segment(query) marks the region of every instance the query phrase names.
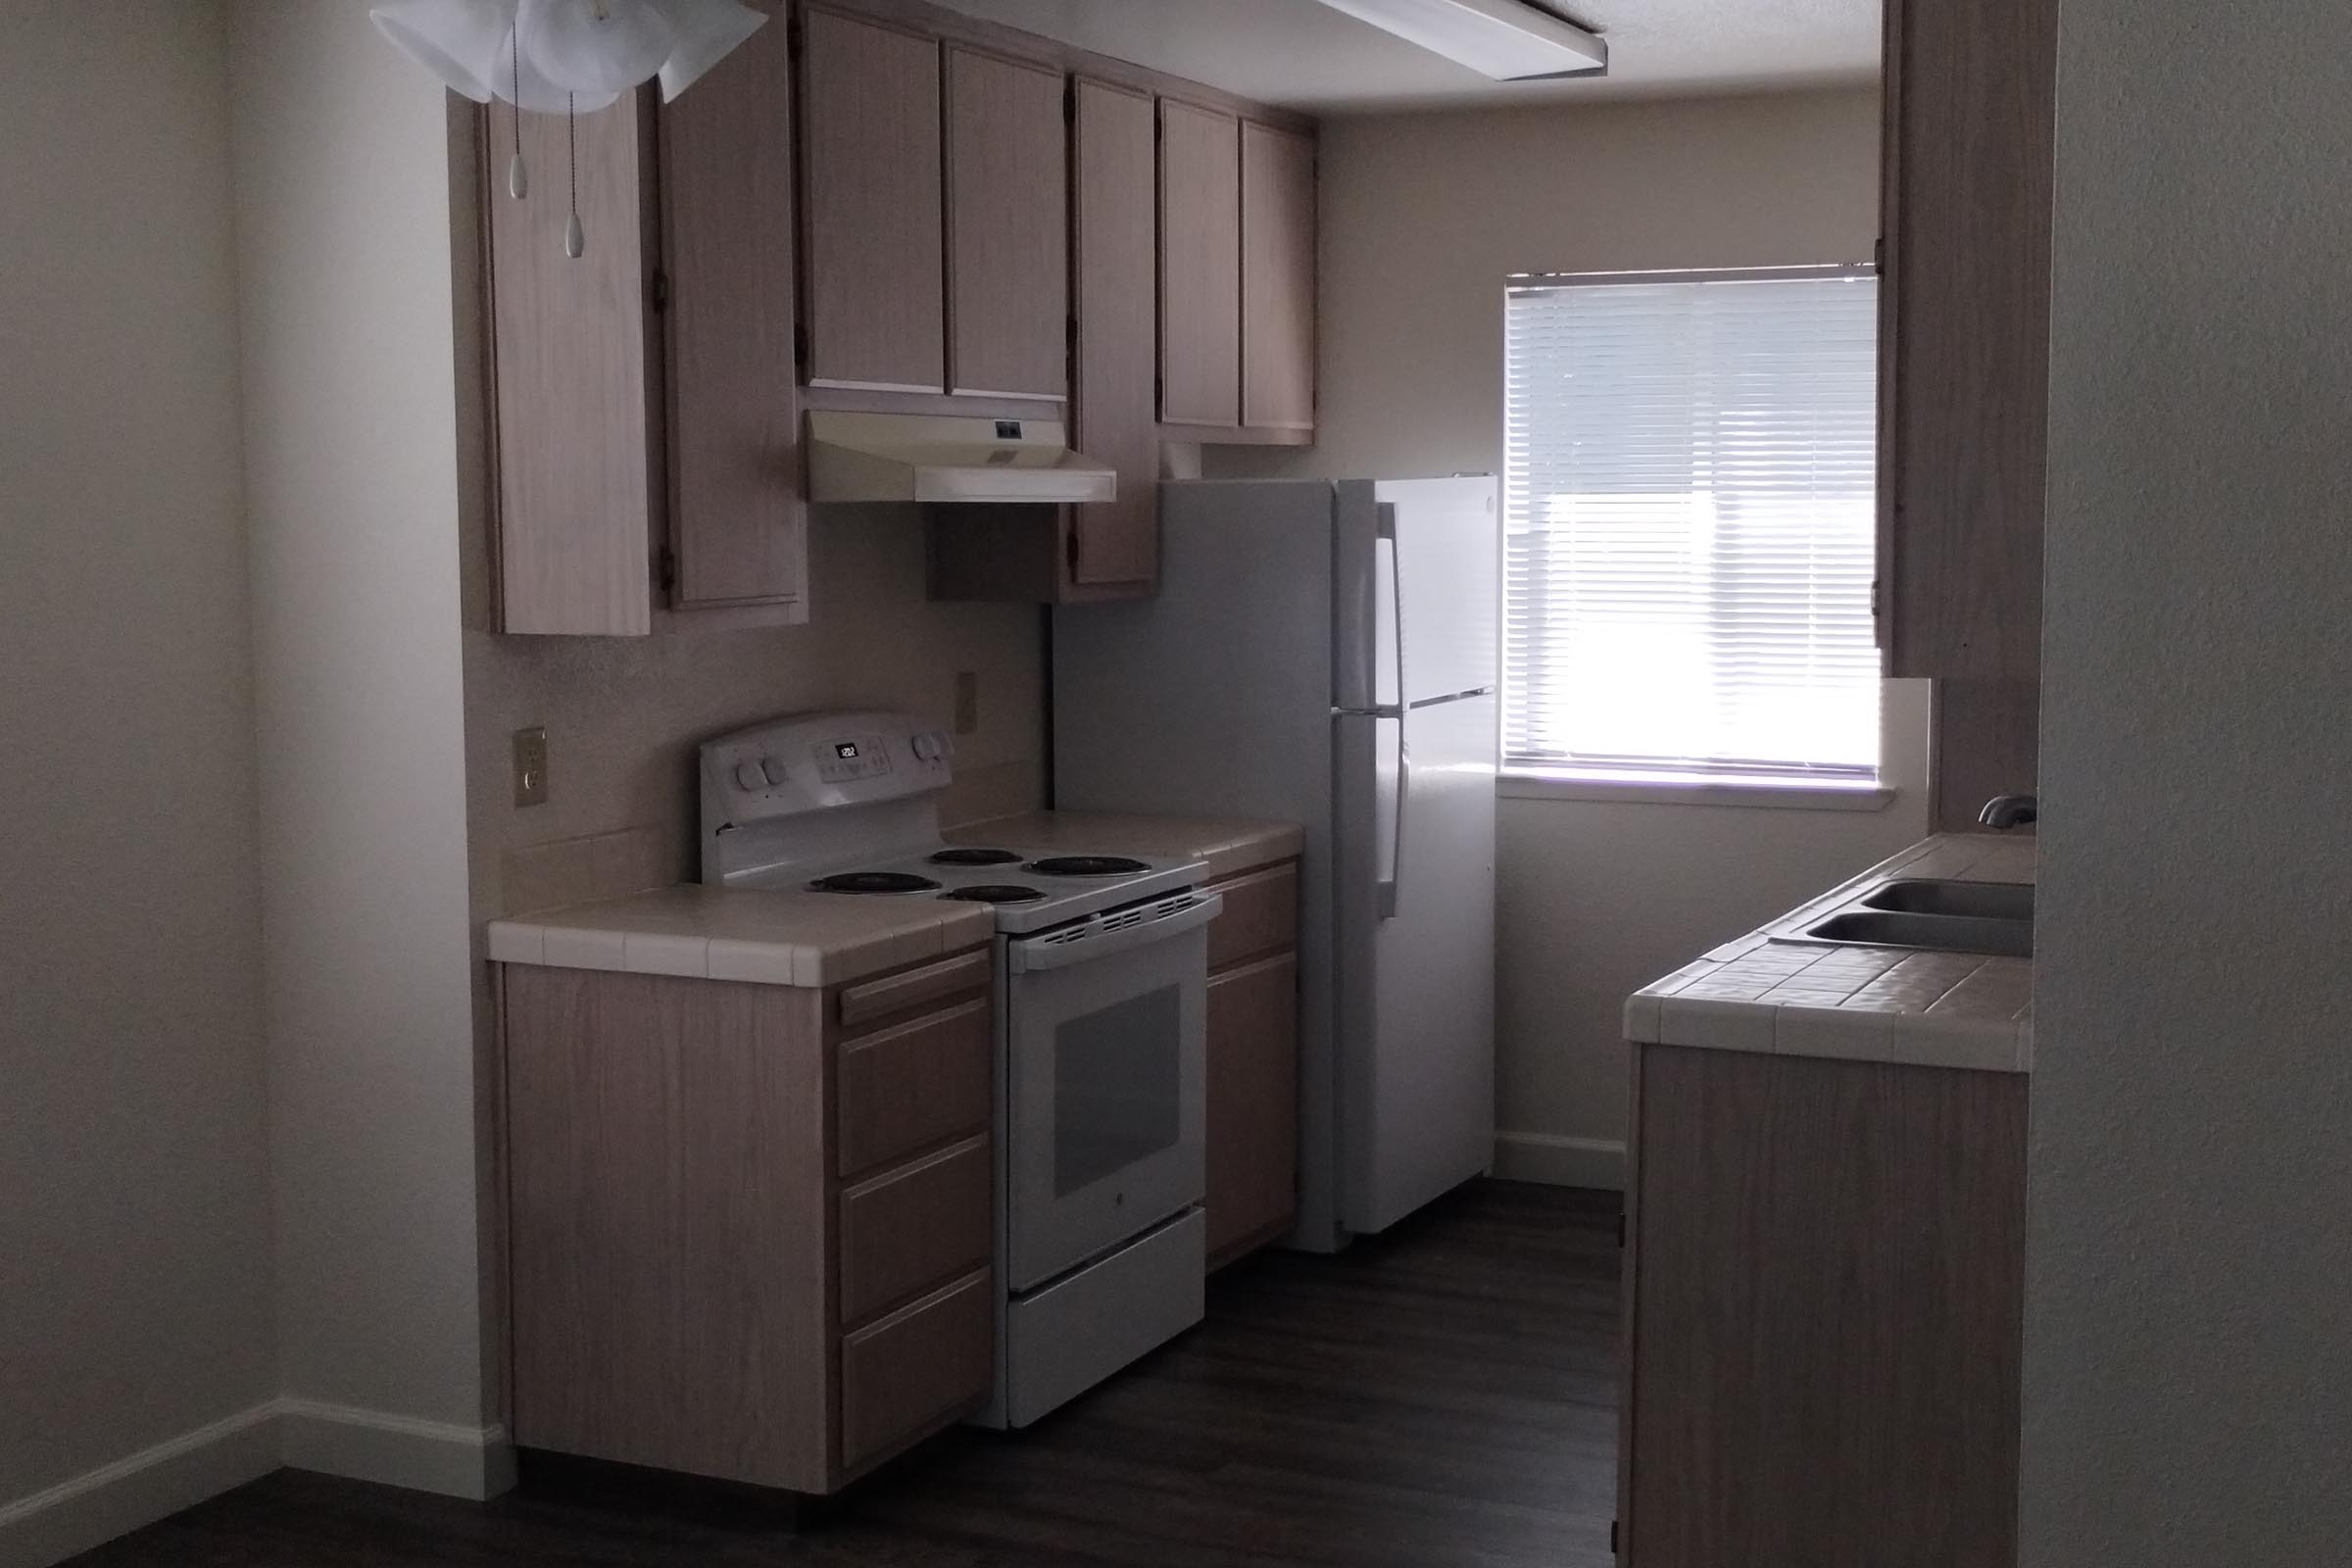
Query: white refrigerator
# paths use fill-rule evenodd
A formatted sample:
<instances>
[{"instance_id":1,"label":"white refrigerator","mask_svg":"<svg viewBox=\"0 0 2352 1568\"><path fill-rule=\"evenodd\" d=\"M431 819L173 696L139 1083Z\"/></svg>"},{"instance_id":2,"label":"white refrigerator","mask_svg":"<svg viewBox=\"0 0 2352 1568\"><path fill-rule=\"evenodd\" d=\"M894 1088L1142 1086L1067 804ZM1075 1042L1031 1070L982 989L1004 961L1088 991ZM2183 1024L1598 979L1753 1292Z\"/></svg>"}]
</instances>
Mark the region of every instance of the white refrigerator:
<instances>
[{"instance_id":1,"label":"white refrigerator","mask_svg":"<svg viewBox=\"0 0 2352 1568\"><path fill-rule=\"evenodd\" d=\"M1054 802L1059 808L1270 817L1302 822L1299 1208L1293 1245L1331 1251L1352 1235L1379 1231L1492 1164L1494 1130L1494 898L1500 537L1495 482L1489 476L1402 481L1191 481L1161 486L1161 589L1152 600L1056 610L1052 626Z\"/></svg>"}]
</instances>

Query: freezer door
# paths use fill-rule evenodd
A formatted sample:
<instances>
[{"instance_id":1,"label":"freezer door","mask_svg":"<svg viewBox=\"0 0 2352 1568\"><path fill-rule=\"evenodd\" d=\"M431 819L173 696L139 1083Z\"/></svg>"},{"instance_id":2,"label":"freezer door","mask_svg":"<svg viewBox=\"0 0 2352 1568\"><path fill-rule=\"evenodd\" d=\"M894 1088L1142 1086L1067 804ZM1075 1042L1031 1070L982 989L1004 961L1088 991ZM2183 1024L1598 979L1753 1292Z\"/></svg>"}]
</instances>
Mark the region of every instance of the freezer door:
<instances>
[{"instance_id":1,"label":"freezer door","mask_svg":"<svg viewBox=\"0 0 2352 1568\"><path fill-rule=\"evenodd\" d=\"M1491 477L1361 482L1342 486L1342 517L1365 491L1375 508L1380 544L1373 559L1377 704L1419 704L1496 687L1498 662L1500 524L1495 483Z\"/></svg>"},{"instance_id":2,"label":"freezer door","mask_svg":"<svg viewBox=\"0 0 2352 1568\"><path fill-rule=\"evenodd\" d=\"M1351 1232L1383 1229L1492 1164L1494 1128L1494 794L1497 703L1492 695L1427 704L1396 716L1343 714L1335 717L1335 764L1339 773L1335 896L1338 1009L1335 1020L1341 1223Z\"/></svg>"}]
</instances>

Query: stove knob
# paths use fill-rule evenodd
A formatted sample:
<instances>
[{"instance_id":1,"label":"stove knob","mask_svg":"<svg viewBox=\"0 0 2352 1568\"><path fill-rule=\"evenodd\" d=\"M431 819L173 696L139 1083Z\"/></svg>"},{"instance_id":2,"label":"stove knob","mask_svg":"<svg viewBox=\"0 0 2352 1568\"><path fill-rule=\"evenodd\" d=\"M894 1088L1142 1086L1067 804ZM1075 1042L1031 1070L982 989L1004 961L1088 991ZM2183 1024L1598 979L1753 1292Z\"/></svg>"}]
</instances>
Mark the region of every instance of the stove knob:
<instances>
[{"instance_id":1,"label":"stove knob","mask_svg":"<svg viewBox=\"0 0 2352 1568\"><path fill-rule=\"evenodd\" d=\"M760 760L760 769L768 785L780 785L784 783L787 775L786 766L780 759L773 757L765 757Z\"/></svg>"},{"instance_id":2,"label":"stove knob","mask_svg":"<svg viewBox=\"0 0 2352 1568\"><path fill-rule=\"evenodd\" d=\"M911 737L911 751L917 760L927 762L939 760L946 755L946 747L943 738L935 732L920 732Z\"/></svg>"},{"instance_id":3,"label":"stove knob","mask_svg":"<svg viewBox=\"0 0 2352 1568\"><path fill-rule=\"evenodd\" d=\"M734 770L735 781L744 791L755 791L760 789L766 781L759 764L749 760L737 764Z\"/></svg>"}]
</instances>

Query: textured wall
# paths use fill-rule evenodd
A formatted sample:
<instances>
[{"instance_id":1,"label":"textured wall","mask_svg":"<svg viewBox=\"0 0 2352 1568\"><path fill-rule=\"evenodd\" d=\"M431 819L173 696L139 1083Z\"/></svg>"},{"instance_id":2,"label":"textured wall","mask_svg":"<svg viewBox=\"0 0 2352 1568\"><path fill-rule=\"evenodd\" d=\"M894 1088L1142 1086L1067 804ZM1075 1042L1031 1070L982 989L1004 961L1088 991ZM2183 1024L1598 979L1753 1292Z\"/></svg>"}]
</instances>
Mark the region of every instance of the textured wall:
<instances>
[{"instance_id":1,"label":"textured wall","mask_svg":"<svg viewBox=\"0 0 2352 1568\"><path fill-rule=\"evenodd\" d=\"M274 1393L245 542L239 495L224 19L219 7L180 0L7 0L0 11L0 571L10 602L0 620L0 1506L252 1406Z\"/></svg>"},{"instance_id":2,"label":"textured wall","mask_svg":"<svg viewBox=\"0 0 2352 1568\"><path fill-rule=\"evenodd\" d=\"M1878 232L1878 95L1866 89L1595 108L1387 116L1327 122L1321 144L1321 410L1318 445L1300 454L1212 450L1209 472L1393 476L1499 469L1503 438L1502 292L1508 273L1811 264L1867 260ZM1621 1162L1627 1086L1620 1012L1626 994L1925 835L1925 683L1889 687L1889 764L1909 786L1892 808L1876 813L1505 799L1499 816L1498 1109L1504 1170L1587 1182L1614 1181Z\"/></svg>"},{"instance_id":3,"label":"textured wall","mask_svg":"<svg viewBox=\"0 0 2352 1568\"><path fill-rule=\"evenodd\" d=\"M2228 9L2173 0L2062 0L2051 461L2044 635L2042 892L2032 1149L2023 1558L2029 1568L2343 1562L2352 1532L2352 793L2345 706L2352 695L2352 451L2345 434L2352 390L2352 90L2341 5L2318 0Z\"/></svg>"},{"instance_id":4,"label":"textured wall","mask_svg":"<svg viewBox=\"0 0 2352 1568\"><path fill-rule=\"evenodd\" d=\"M487 1400L476 1227L477 1152L467 937L446 94L374 32L361 7L341 0L241 0L235 9L231 75L263 837L264 918L284 1392L295 1396L442 1425L452 1441L480 1428Z\"/></svg>"}]
</instances>

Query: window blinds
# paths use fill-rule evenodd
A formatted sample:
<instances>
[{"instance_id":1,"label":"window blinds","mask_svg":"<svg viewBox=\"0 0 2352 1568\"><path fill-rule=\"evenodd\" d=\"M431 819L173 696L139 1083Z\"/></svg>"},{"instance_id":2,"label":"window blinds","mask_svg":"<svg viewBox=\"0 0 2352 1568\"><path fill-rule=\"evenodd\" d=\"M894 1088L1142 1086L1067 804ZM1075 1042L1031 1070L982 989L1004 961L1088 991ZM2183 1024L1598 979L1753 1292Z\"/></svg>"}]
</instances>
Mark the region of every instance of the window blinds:
<instances>
[{"instance_id":1,"label":"window blinds","mask_svg":"<svg viewBox=\"0 0 2352 1568\"><path fill-rule=\"evenodd\" d=\"M1811 270L1792 272L1516 280L1506 295L1506 767L1642 775L1809 777L1845 783L1875 779L1879 756L1879 664L1869 601L1875 568L1876 280L1865 271Z\"/></svg>"}]
</instances>

